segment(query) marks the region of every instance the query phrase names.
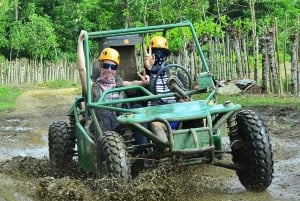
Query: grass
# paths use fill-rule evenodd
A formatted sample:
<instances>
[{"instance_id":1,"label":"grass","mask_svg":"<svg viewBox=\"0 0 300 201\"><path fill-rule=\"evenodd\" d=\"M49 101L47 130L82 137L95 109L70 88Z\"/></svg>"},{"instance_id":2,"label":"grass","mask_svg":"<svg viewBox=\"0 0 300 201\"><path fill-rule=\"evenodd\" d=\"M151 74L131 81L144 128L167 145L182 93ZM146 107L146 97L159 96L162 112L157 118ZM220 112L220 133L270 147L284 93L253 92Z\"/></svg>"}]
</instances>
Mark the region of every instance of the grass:
<instances>
[{"instance_id":1,"label":"grass","mask_svg":"<svg viewBox=\"0 0 300 201\"><path fill-rule=\"evenodd\" d=\"M299 97L281 96L273 94L240 94L238 95L218 95L217 97L218 103L222 103L226 101L230 101L237 104L241 104L243 107L260 106L296 106L300 111L300 101ZM208 94L203 94L192 97L195 99L206 99L207 95Z\"/></svg>"},{"instance_id":2,"label":"grass","mask_svg":"<svg viewBox=\"0 0 300 201\"><path fill-rule=\"evenodd\" d=\"M267 95L265 94L247 94L243 95L239 94L241 95L229 96L218 96L218 102L221 103L227 100L229 100L235 103L241 104L241 105L246 107L249 106L297 106L300 110L300 99L296 97L284 96L280 96L272 94Z\"/></svg>"},{"instance_id":3,"label":"grass","mask_svg":"<svg viewBox=\"0 0 300 201\"><path fill-rule=\"evenodd\" d=\"M13 194L10 190L10 188L5 186L1 186L0 193L0 200L6 200L8 201L15 200L15 196Z\"/></svg>"},{"instance_id":4,"label":"grass","mask_svg":"<svg viewBox=\"0 0 300 201\"><path fill-rule=\"evenodd\" d=\"M0 86L0 112L6 109L9 109L14 108L16 99L22 92L38 88L48 88L52 89L63 88L67 88L80 87L80 84L78 83L73 82L64 80L58 80L56 81L50 81L42 83L39 83L35 85L21 86L23 87L17 86Z\"/></svg>"},{"instance_id":5,"label":"grass","mask_svg":"<svg viewBox=\"0 0 300 201\"><path fill-rule=\"evenodd\" d=\"M72 81L64 80L57 80L55 81L48 81L41 83L37 84L37 86L41 87L45 87L53 89L54 87L54 89L59 88L68 88L79 87L80 85L81 84Z\"/></svg>"},{"instance_id":6,"label":"grass","mask_svg":"<svg viewBox=\"0 0 300 201\"><path fill-rule=\"evenodd\" d=\"M1 110L6 109L13 108L15 103L16 98L22 93L22 89L18 87L4 86L0 86L0 111L3 111Z\"/></svg>"}]
</instances>

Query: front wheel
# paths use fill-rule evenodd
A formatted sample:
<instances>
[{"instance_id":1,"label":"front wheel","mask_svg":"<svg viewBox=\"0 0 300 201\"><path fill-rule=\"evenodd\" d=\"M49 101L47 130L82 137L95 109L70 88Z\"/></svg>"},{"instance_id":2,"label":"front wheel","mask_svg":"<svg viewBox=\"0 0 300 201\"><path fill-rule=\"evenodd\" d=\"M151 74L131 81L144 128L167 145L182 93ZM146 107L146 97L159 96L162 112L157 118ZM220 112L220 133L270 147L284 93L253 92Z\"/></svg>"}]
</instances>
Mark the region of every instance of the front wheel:
<instances>
[{"instance_id":1,"label":"front wheel","mask_svg":"<svg viewBox=\"0 0 300 201\"><path fill-rule=\"evenodd\" d=\"M271 184L273 171L273 158L272 149L267 128L264 123L262 119L254 112L250 110L244 110L237 113L236 117L236 121L238 130L233 131L230 136L231 145L233 161L236 164L241 168L237 170L237 174L241 183L247 190L254 191L258 192L263 191Z\"/></svg>"},{"instance_id":2,"label":"front wheel","mask_svg":"<svg viewBox=\"0 0 300 201\"><path fill-rule=\"evenodd\" d=\"M97 140L97 166L98 176L101 177L105 176L117 178L122 180L127 183L131 177L131 169L129 163L128 155L125 144L124 145L123 138L117 132L111 131L107 131Z\"/></svg>"},{"instance_id":3,"label":"front wheel","mask_svg":"<svg viewBox=\"0 0 300 201\"><path fill-rule=\"evenodd\" d=\"M50 163L53 165L57 168L63 169L71 165L73 161L73 159L75 152L74 150L75 146L75 137L70 131L70 129L67 123L63 121L56 121L49 126L48 135L48 141L49 153Z\"/></svg>"}]
</instances>

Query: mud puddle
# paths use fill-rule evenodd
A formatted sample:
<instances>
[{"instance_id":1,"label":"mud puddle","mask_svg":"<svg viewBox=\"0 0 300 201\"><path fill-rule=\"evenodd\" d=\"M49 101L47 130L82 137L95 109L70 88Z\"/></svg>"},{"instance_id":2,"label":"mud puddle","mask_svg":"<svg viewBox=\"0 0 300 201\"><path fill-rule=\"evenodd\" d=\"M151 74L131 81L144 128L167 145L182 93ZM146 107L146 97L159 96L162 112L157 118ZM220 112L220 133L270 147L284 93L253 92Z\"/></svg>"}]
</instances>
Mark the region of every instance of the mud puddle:
<instances>
[{"instance_id":1,"label":"mud puddle","mask_svg":"<svg viewBox=\"0 0 300 201\"><path fill-rule=\"evenodd\" d=\"M47 136L41 134L44 132L37 127L28 126L29 120L20 119L16 118L9 118L0 120L2 126L0 128L0 133L4 133L1 136L2 139L0 145L0 157L2 160L11 158L17 156L27 157L28 156L33 156L39 158L45 157L48 151L47 148Z\"/></svg>"},{"instance_id":2,"label":"mud puddle","mask_svg":"<svg viewBox=\"0 0 300 201\"><path fill-rule=\"evenodd\" d=\"M47 134L49 125L56 120L67 120L66 114L76 95L77 89L68 89L64 90L37 90L24 93L18 100L16 110L3 113L0 118L0 201L5 200L13 201L18 200L109 200L170 200L174 201L185 200L201 201L206 200L226 201L289 200L300 200L300 195L297 191L300 187L300 153L299 128L300 112L292 107L267 107L251 108L259 113L268 125L273 146L275 164L274 165L274 178L270 187L262 193L254 193L246 191L239 181L234 171L210 165L177 168L173 167L161 167L143 172L127 186L113 179L97 179L81 171L76 164L67 172L58 172L50 166L48 159Z\"/></svg>"}]
</instances>

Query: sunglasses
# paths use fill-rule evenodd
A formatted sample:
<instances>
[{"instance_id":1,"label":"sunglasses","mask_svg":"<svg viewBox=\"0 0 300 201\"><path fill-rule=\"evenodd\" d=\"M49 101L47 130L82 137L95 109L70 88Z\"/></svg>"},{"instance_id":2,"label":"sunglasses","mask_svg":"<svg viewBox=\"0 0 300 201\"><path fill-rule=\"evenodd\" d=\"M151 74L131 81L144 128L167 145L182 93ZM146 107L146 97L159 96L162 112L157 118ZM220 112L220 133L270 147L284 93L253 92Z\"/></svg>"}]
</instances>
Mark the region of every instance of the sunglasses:
<instances>
[{"instance_id":1,"label":"sunglasses","mask_svg":"<svg viewBox=\"0 0 300 201\"><path fill-rule=\"evenodd\" d=\"M117 65L113 64L103 63L102 66L105 70L106 69L117 70Z\"/></svg>"}]
</instances>

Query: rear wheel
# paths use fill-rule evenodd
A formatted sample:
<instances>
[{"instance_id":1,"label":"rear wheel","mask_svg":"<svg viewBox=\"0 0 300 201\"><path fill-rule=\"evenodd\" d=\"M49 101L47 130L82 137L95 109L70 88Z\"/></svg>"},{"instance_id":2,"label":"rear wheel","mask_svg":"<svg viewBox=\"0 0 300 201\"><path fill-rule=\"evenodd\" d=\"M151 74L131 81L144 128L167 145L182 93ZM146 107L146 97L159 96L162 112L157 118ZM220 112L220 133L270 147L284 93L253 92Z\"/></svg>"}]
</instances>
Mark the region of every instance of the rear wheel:
<instances>
[{"instance_id":1,"label":"rear wheel","mask_svg":"<svg viewBox=\"0 0 300 201\"><path fill-rule=\"evenodd\" d=\"M131 178L131 171L129 162L128 158L128 154L123 139L117 132L111 131L107 131L97 140L97 166L98 176L101 177L105 176L117 178L122 180L127 183Z\"/></svg>"},{"instance_id":2,"label":"rear wheel","mask_svg":"<svg viewBox=\"0 0 300 201\"><path fill-rule=\"evenodd\" d=\"M247 190L260 192L264 190L271 184L273 171L273 156L268 131L262 119L254 112L250 110L244 110L237 113L236 118L237 126L238 130L231 129L230 137L233 160L233 162L241 168L237 172L240 181Z\"/></svg>"},{"instance_id":3,"label":"rear wheel","mask_svg":"<svg viewBox=\"0 0 300 201\"><path fill-rule=\"evenodd\" d=\"M50 163L56 167L57 168L65 168L72 164L75 151L74 152L75 144L75 136L71 134L70 130L67 123L63 121L58 121L53 123L49 126L48 135L48 139L49 153Z\"/></svg>"}]
</instances>

